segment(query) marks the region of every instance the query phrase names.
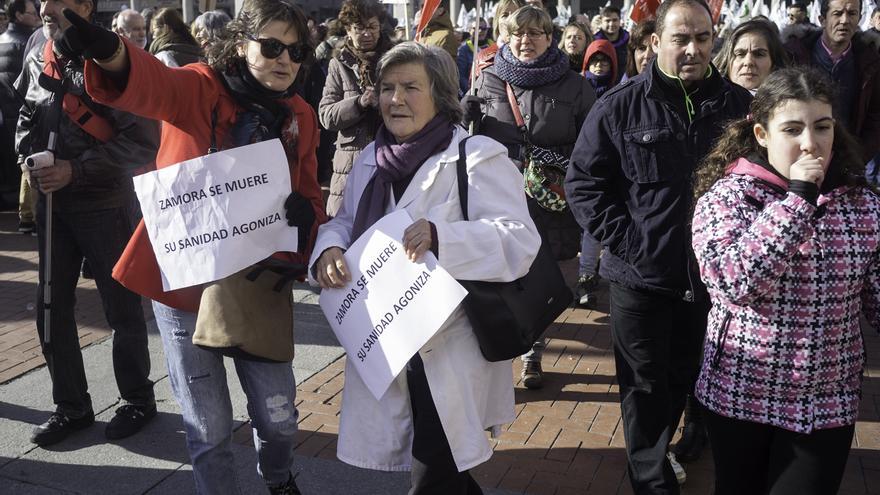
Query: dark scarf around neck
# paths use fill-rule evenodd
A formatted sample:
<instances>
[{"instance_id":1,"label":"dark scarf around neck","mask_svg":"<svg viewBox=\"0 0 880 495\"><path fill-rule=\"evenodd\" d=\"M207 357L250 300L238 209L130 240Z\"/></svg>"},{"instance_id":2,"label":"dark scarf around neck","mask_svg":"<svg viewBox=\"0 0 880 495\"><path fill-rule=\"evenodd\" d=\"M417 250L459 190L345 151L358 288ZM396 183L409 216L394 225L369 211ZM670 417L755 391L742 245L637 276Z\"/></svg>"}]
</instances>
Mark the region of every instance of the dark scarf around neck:
<instances>
[{"instance_id":1,"label":"dark scarf around neck","mask_svg":"<svg viewBox=\"0 0 880 495\"><path fill-rule=\"evenodd\" d=\"M393 183L410 179L429 158L448 147L452 139L455 126L446 116L438 114L417 133L405 142L399 143L383 124L379 129L375 143L375 151L377 170L362 193L355 216L351 237L352 243L367 229L385 215Z\"/></svg>"},{"instance_id":2,"label":"dark scarf around neck","mask_svg":"<svg viewBox=\"0 0 880 495\"><path fill-rule=\"evenodd\" d=\"M294 94L293 85L282 92L267 88L254 78L247 66L246 61L242 59L232 65L226 70L220 73L220 79L238 105L243 107L230 131L232 148L280 137L288 156L297 157L297 148L298 128L295 117L288 101Z\"/></svg>"},{"instance_id":3,"label":"dark scarf around neck","mask_svg":"<svg viewBox=\"0 0 880 495\"><path fill-rule=\"evenodd\" d=\"M522 62L513 54L509 44L504 44L495 59L496 74L504 81L514 86L522 88L534 88L543 86L557 81L570 71L569 58L556 45L551 45L546 52L537 59L530 62Z\"/></svg>"}]
</instances>

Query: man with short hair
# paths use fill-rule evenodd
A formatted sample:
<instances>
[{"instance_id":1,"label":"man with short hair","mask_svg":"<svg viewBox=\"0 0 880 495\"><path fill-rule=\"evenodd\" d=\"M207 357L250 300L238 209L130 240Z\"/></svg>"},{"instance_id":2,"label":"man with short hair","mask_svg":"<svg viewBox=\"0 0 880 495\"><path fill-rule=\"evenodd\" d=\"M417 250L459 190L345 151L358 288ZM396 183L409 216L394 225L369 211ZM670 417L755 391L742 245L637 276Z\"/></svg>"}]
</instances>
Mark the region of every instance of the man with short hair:
<instances>
[{"instance_id":1,"label":"man with short hair","mask_svg":"<svg viewBox=\"0 0 880 495\"><path fill-rule=\"evenodd\" d=\"M594 39L598 40L602 39L607 40L614 46L617 57L617 67L626 67L627 57L627 46L630 36L628 32L621 27L621 12L620 8L613 6L605 6L600 13L600 29L594 35ZM624 70L618 70L615 83L621 80Z\"/></svg>"},{"instance_id":2,"label":"man with short hair","mask_svg":"<svg viewBox=\"0 0 880 495\"><path fill-rule=\"evenodd\" d=\"M868 41L869 33L861 33L859 27L862 6L860 0L820 0L821 30L808 31L800 37L791 38L785 46L795 64L814 66L826 72L838 88L837 99L833 105L835 118L844 125L862 146L862 155L866 162L875 157L880 151L880 58L873 44Z\"/></svg>"},{"instance_id":3,"label":"man with short hair","mask_svg":"<svg viewBox=\"0 0 880 495\"><path fill-rule=\"evenodd\" d=\"M125 9L120 12L117 20L116 33L130 40L141 49L145 48L147 36L147 28L145 19L140 13L132 9Z\"/></svg>"},{"instance_id":4,"label":"man with short hair","mask_svg":"<svg viewBox=\"0 0 880 495\"><path fill-rule=\"evenodd\" d=\"M14 138L19 109L21 105L20 99L13 91L13 85L22 70L24 48L30 35L41 23L33 0L11 0L7 6L7 12L11 21L7 30L0 37L0 115L2 115L2 127L0 127L0 192L3 196L0 200L0 205L9 206L15 205L16 192L20 191L20 175L17 164L17 156L14 149ZM29 232L33 230L33 221L19 226L20 230Z\"/></svg>"},{"instance_id":5,"label":"man with short hair","mask_svg":"<svg viewBox=\"0 0 880 495\"><path fill-rule=\"evenodd\" d=\"M880 35L880 7L875 7L872 12L870 20L871 27L867 31Z\"/></svg>"},{"instance_id":6,"label":"man with short hair","mask_svg":"<svg viewBox=\"0 0 880 495\"><path fill-rule=\"evenodd\" d=\"M94 103L84 91L84 61L62 36L70 24L61 11L67 8L83 18L90 18L96 8L92 0L47 0L40 5L48 41L30 51L16 86L26 102L20 113L16 137L17 150L23 157L48 150L51 132L57 132L52 166L28 172L40 192L36 216L38 237L40 281L37 298L37 330L52 382L52 395L56 408L47 421L35 428L30 441L44 447L61 441L72 433L95 423L75 321L75 291L84 257L90 264L113 339L112 353L114 374L122 401L104 432L108 439L120 439L140 431L156 414L146 328L140 297L121 286L111 276L111 270L124 249L134 229L133 211L135 204L131 171L154 160L160 140L157 123ZM53 195L50 287L51 291L49 342L46 338L44 289L47 265L47 195ZM54 103L65 92L63 107Z\"/></svg>"},{"instance_id":7,"label":"man with short hair","mask_svg":"<svg viewBox=\"0 0 880 495\"><path fill-rule=\"evenodd\" d=\"M590 110L572 154L565 185L567 201L580 225L606 248L600 262L600 276L610 282L610 318L630 481L636 494L678 494L685 471L675 471L667 450L683 410L686 394L690 393L699 370L701 348L710 304L690 244L689 216L693 205L693 176L698 163L708 154L727 121L746 116L751 98L750 92L724 79L710 62L713 43L713 25L709 7L701 0L665 0L658 9L656 33L650 39L656 56L647 70L609 90Z\"/></svg>"},{"instance_id":8,"label":"man with short hair","mask_svg":"<svg viewBox=\"0 0 880 495\"><path fill-rule=\"evenodd\" d=\"M789 25L804 24L813 26L813 24L809 21L807 7L805 3L797 2L787 8L788 23Z\"/></svg>"}]
</instances>

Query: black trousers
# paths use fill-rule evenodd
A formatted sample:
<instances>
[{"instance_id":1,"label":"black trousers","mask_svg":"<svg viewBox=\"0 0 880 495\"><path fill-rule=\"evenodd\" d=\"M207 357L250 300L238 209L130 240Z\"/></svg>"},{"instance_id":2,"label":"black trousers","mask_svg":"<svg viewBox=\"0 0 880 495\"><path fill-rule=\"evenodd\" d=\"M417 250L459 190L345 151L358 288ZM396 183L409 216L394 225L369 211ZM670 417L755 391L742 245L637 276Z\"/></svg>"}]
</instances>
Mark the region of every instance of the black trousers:
<instances>
[{"instance_id":1,"label":"black trousers","mask_svg":"<svg viewBox=\"0 0 880 495\"><path fill-rule=\"evenodd\" d=\"M709 307L708 301L693 303L648 291L631 289L612 282L610 317L617 378L619 384L622 415L628 461L628 474L635 494L679 494L679 487L666 455L669 444L683 411L686 395L690 392L699 369L700 355Z\"/></svg>"},{"instance_id":2,"label":"black trousers","mask_svg":"<svg viewBox=\"0 0 880 495\"><path fill-rule=\"evenodd\" d=\"M433 401L420 356L416 354L410 361L406 371L413 417L413 436L411 484L409 495L480 495L484 493L468 471L458 472L449 444Z\"/></svg>"},{"instance_id":3,"label":"black trousers","mask_svg":"<svg viewBox=\"0 0 880 495\"><path fill-rule=\"evenodd\" d=\"M715 495L749 494L760 495L832 495L837 493L842 479L854 432L854 425L823 430L816 430L810 434L801 434L773 426L720 416L704 409L713 453L715 469Z\"/></svg>"},{"instance_id":4,"label":"black trousers","mask_svg":"<svg viewBox=\"0 0 880 495\"><path fill-rule=\"evenodd\" d=\"M52 395L58 411L72 417L81 417L92 409L75 320L76 288L84 258L88 261L92 270L107 321L113 332L112 359L116 383L123 401L137 405L148 405L154 403L153 384L149 378L150 368L147 333L140 297L126 289L111 277L112 268L122 253L133 230L131 209L127 207L73 213L57 207L53 213L51 345L44 345L44 311L43 275L45 268L45 198L41 197L38 207L37 224L40 249L37 324L40 340L52 381Z\"/></svg>"}]
</instances>

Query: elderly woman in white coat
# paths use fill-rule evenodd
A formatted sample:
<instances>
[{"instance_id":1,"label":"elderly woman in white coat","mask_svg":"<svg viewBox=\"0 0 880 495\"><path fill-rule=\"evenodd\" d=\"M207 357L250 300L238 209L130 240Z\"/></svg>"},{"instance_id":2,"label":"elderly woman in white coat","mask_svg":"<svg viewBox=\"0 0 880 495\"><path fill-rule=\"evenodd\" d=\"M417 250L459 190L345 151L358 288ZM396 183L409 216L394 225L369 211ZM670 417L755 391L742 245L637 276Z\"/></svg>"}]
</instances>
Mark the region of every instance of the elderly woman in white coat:
<instances>
[{"instance_id":1,"label":"elderly woman in white coat","mask_svg":"<svg viewBox=\"0 0 880 495\"><path fill-rule=\"evenodd\" d=\"M312 281L325 288L343 288L351 279L342 254L361 233L385 214L404 208L415 221L405 231L403 243L406 254L417 263L430 249L453 278L465 280L512 281L526 274L540 248L540 237L528 212L520 173L508 158L506 148L492 139L477 136L466 142L469 221L464 221L459 202L456 173L459 143L468 134L455 123L460 122L455 61L442 49L405 42L388 51L379 62L379 104L384 122L374 141L364 149L353 166L337 217L320 228L310 267ZM467 471L489 459L493 451L484 433L515 419L511 362L487 362L483 357L463 308L458 308L412 360L379 401L372 396L349 361L347 365L337 452L340 460L356 466L379 470L412 472L411 494L478 494L483 492Z\"/></svg>"}]
</instances>

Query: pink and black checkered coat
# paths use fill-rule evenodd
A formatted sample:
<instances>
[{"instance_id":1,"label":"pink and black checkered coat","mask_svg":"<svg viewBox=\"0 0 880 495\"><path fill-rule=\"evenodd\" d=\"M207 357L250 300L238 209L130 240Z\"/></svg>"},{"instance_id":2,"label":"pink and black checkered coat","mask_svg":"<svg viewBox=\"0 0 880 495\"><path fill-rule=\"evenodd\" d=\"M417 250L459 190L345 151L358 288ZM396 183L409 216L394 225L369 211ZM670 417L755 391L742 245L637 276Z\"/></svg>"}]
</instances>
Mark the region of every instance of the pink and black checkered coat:
<instances>
[{"instance_id":1,"label":"pink and black checkered coat","mask_svg":"<svg viewBox=\"0 0 880 495\"><path fill-rule=\"evenodd\" d=\"M853 424L856 420L865 358L858 316L862 313L876 329L880 319L880 198L866 188L840 187L820 196L817 208L795 194L787 193L787 183L759 166L740 158L697 204L693 225L693 244L703 278L713 301L704 348L704 360L695 391L699 400L711 410L724 416L776 426L801 433Z\"/></svg>"}]
</instances>

